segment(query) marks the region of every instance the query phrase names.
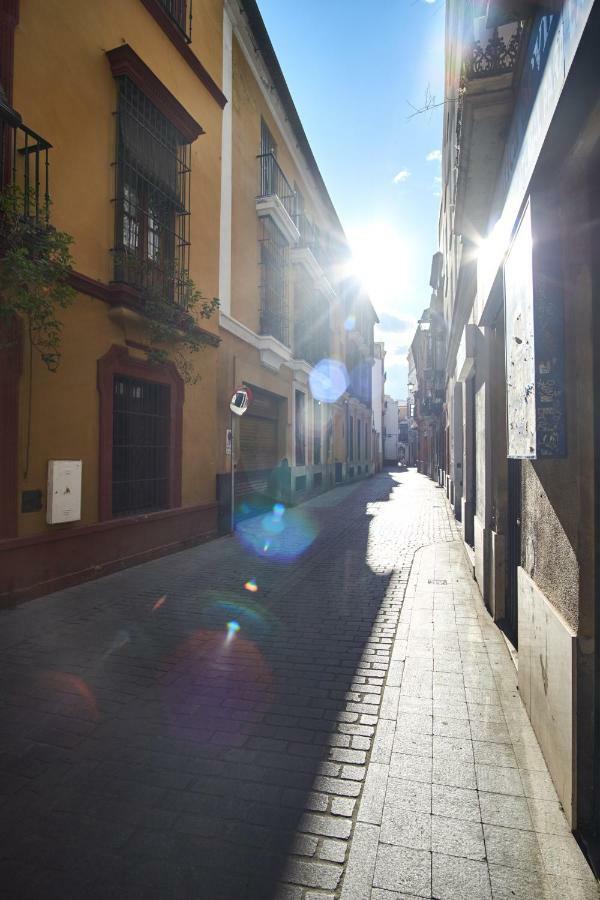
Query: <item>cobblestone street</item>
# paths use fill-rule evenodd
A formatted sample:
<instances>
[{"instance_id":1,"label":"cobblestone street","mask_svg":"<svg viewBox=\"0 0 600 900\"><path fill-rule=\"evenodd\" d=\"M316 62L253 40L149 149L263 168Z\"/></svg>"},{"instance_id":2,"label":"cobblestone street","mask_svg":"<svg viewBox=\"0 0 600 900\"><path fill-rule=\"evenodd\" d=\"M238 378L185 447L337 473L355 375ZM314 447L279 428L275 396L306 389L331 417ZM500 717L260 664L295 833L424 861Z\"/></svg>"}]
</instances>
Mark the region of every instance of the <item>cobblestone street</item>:
<instances>
[{"instance_id":1,"label":"cobblestone street","mask_svg":"<svg viewBox=\"0 0 600 900\"><path fill-rule=\"evenodd\" d=\"M354 485L340 487L297 508L245 523L236 534L0 613L1 726L0 731L0 893L15 898L244 898L394 900L403 897L466 898L597 898L595 882L563 816L516 688L516 673L502 637L486 613L467 568L456 528L440 488L416 473L391 471Z\"/></svg>"}]
</instances>

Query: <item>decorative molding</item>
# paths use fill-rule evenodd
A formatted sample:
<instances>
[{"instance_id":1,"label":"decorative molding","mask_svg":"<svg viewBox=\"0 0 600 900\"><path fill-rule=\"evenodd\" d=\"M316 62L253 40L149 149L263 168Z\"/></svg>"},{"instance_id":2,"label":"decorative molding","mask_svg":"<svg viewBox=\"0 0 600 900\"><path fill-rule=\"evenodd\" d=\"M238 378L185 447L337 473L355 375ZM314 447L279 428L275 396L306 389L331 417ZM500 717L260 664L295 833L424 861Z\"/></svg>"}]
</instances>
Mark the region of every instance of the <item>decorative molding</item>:
<instances>
[{"instance_id":1,"label":"decorative molding","mask_svg":"<svg viewBox=\"0 0 600 900\"><path fill-rule=\"evenodd\" d=\"M113 381L115 373L164 384L170 387L169 472L168 497L167 501L169 509L181 506L182 430L184 391L184 383L175 365L170 362L159 366L137 358L131 357L126 347L115 344L97 363L97 386L100 397L99 412L99 449L98 514L101 521L112 519L112 489Z\"/></svg>"},{"instance_id":2,"label":"decorative molding","mask_svg":"<svg viewBox=\"0 0 600 900\"><path fill-rule=\"evenodd\" d=\"M293 360L291 350L271 335L259 335L237 320L221 311L219 321L220 327L229 332L241 340L258 350L262 366L277 373L282 365L292 366Z\"/></svg>"},{"instance_id":3,"label":"decorative molding","mask_svg":"<svg viewBox=\"0 0 600 900\"><path fill-rule=\"evenodd\" d=\"M323 271L319 263L312 252L309 247L294 247L290 253L290 262L295 265L303 266L308 275L315 281L319 282L323 276Z\"/></svg>"},{"instance_id":4,"label":"decorative molding","mask_svg":"<svg viewBox=\"0 0 600 900\"><path fill-rule=\"evenodd\" d=\"M308 275L316 284L319 289L331 300L337 300L337 294L328 279L320 264L309 247L293 247L290 252L290 260L292 264L303 266Z\"/></svg>"},{"instance_id":5,"label":"decorative molding","mask_svg":"<svg viewBox=\"0 0 600 900\"><path fill-rule=\"evenodd\" d=\"M104 283L91 278L79 272L73 271L70 275L69 281L71 285L77 292L99 299L113 307L124 307L143 318L148 318L144 310L144 296L140 291L129 285L121 283ZM202 327L194 322L194 331L202 335L208 345L218 347L220 340L217 334Z\"/></svg>"},{"instance_id":6,"label":"decorative molding","mask_svg":"<svg viewBox=\"0 0 600 900\"><path fill-rule=\"evenodd\" d=\"M285 208L280 198L275 193L265 197L258 197L256 200L256 212L259 217L271 217L273 221L290 245L295 245L300 239L300 232Z\"/></svg>"},{"instance_id":7,"label":"decorative molding","mask_svg":"<svg viewBox=\"0 0 600 900\"><path fill-rule=\"evenodd\" d=\"M289 349L282 344L275 338L271 336L259 336L259 352L261 363L264 367L275 372L279 371L281 365L289 365L291 358L291 353Z\"/></svg>"},{"instance_id":8,"label":"decorative molding","mask_svg":"<svg viewBox=\"0 0 600 900\"><path fill-rule=\"evenodd\" d=\"M124 44L106 52L114 77L123 76L128 77L180 132L188 143L192 143L204 132L201 125L192 117L172 93L165 86L135 52L129 44Z\"/></svg>"},{"instance_id":9,"label":"decorative molding","mask_svg":"<svg viewBox=\"0 0 600 900\"><path fill-rule=\"evenodd\" d=\"M159 0L140 0L173 44L195 74L221 108L225 108L228 101L224 94L198 58L192 51L180 30L170 17Z\"/></svg>"},{"instance_id":10,"label":"decorative molding","mask_svg":"<svg viewBox=\"0 0 600 900\"><path fill-rule=\"evenodd\" d=\"M294 377L297 381L298 385L305 389L309 382L309 377L313 367L304 360L298 359L294 359L290 361L289 367L294 374Z\"/></svg>"}]
</instances>

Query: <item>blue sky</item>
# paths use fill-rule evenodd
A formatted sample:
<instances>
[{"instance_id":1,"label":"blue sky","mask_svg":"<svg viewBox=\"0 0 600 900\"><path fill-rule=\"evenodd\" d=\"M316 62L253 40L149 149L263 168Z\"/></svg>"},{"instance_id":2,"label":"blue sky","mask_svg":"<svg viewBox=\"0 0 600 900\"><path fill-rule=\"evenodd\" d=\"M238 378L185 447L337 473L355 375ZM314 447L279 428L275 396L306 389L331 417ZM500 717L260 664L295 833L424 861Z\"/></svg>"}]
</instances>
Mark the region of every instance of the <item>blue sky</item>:
<instances>
[{"instance_id":1,"label":"blue sky","mask_svg":"<svg viewBox=\"0 0 600 900\"><path fill-rule=\"evenodd\" d=\"M386 343L387 392L398 398L406 397L406 355L419 314L430 303L428 285L431 256L437 249L437 225L439 208L442 107L412 118L410 105L423 106L428 88L438 101L443 97L444 0L258 0L259 6L320 169L353 248L355 260L381 320L376 337Z\"/></svg>"}]
</instances>

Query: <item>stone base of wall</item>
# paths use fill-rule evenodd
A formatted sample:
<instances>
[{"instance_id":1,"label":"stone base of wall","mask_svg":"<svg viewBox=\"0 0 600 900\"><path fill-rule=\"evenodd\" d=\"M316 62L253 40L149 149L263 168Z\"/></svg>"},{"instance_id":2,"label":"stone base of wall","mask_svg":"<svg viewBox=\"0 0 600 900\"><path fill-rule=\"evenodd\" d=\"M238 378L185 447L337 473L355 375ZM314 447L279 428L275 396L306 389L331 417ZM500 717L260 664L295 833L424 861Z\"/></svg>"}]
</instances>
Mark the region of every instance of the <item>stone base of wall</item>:
<instances>
[{"instance_id":1,"label":"stone base of wall","mask_svg":"<svg viewBox=\"0 0 600 900\"><path fill-rule=\"evenodd\" d=\"M216 536L217 528L217 505L210 503L112 520L85 526L57 526L60 530L31 537L0 541L0 608L13 606L25 600L39 596L183 549Z\"/></svg>"},{"instance_id":2,"label":"stone base of wall","mask_svg":"<svg viewBox=\"0 0 600 900\"><path fill-rule=\"evenodd\" d=\"M574 828L577 823L575 779L576 669L577 636L557 612L527 573L519 566L518 573L519 607L518 616L519 645L518 654L518 673L519 689L569 823Z\"/></svg>"}]
</instances>

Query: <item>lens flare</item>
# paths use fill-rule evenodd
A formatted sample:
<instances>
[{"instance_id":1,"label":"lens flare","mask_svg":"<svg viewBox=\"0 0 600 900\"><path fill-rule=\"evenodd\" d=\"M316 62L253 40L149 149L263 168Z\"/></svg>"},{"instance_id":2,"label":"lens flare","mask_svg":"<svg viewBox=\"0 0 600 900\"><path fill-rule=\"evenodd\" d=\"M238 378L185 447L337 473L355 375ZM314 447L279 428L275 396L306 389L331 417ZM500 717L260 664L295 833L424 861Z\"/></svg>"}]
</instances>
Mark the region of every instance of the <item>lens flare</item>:
<instances>
[{"instance_id":1,"label":"lens flare","mask_svg":"<svg viewBox=\"0 0 600 900\"><path fill-rule=\"evenodd\" d=\"M352 314L346 318L344 323L344 327L346 331L353 331L356 326L356 316Z\"/></svg>"},{"instance_id":2,"label":"lens flare","mask_svg":"<svg viewBox=\"0 0 600 900\"><path fill-rule=\"evenodd\" d=\"M322 359L312 370L309 377L311 390L315 399L327 403L333 403L338 400L347 389L349 382L348 373L345 366L340 361L329 359Z\"/></svg>"},{"instance_id":3,"label":"lens flare","mask_svg":"<svg viewBox=\"0 0 600 900\"><path fill-rule=\"evenodd\" d=\"M240 624L236 621L229 621L226 626L227 630L227 641L231 641L236 634L240 631Z\"/></svg>"},{"instance_id":4,"label":"lens flare","mask_svg":"<svg viewBox=\"0 0 600 900\"><path fill-rule=\"evenodd\" d=\"M258 591L259 589L255 579L250 579L244 584L244 588L249 592L254 593Z\"/></svg>"},{"instance_id":5,"label":"lens flare","mask_svg":"<svg viewBox=\"0 0 600 900\"><path fill-rule=\"evenodd\" d=\"M47 671L40 674L40 686L55 700L59 700L66 706L70 706L78 711L82 718L87 716L95 720L99 720L100 716L95 695L85 681L81 678L69 673L53 671Z\"/></svg>"},{"instance_id":6,"label":"lens flare","mask_svg":"<svg viewBox=\"0 0 600 900\"><path fill-rule=\"evenodd\" d=\"M259 556L282 562L286 562L300 557L314 541L318 532L317 523L308 510L282 508L275 509L265 515L254 517L238 524L236 530L236 537L244 547Z\"/></svg>"},{"instance_id":7,"label":"lens flare","mask_svg":"<svg viewBox=\"0 0 600 900\"><path fill-rule=\"evenodd\" d=\"M207 629L203 627L191 633L164 658L165 664L178 678L158 686L162 710L170 733L185 740L208 744L215 740L215 724L228 718L227 741L233 735L243 738L252 735L258 725L254 720L227 716L228 711L245 709L249 706L248 694L259 696L264 709L268 710L275 698L272 672L261 650L260 643L247 636L247 620L228 615L221 608L218 627Z\"/></svg>"}]
</instances>

